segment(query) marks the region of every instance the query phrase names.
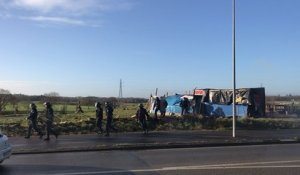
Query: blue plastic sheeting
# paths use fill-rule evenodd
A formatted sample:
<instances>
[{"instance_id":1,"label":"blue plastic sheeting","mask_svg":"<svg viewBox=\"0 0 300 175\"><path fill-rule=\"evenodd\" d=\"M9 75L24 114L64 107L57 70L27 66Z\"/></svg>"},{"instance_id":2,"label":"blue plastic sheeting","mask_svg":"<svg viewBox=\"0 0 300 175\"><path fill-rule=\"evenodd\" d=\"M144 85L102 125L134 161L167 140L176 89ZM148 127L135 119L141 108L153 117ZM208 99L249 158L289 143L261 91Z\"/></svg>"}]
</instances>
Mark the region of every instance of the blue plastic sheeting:
<instances>
[{"instance_id":1,"label":"blue plastic sheeting","mask_svg":"<svg viewBox=\"0 0 300 175\"><path fill-rule=\"evenodd\" d=\"M166 100L168 104L166 111L166 112L171 113L177 114L181 114L181 109L180 104L182 95L173 95L175 96L170 96L166 97ZM192 108L190 108L189 112L192 113Z\"/></svg>"},{"instance_id":2,"label":"blue plastic sheeting","mask_svg":"<svg viewBox=\"0 0 300 175\"><path fill-rule=\"evenodd\" d=\"M172 96L167 96L166 99L167 103L168 101L168 105L178 105L178 107L181 101L181 96L183 95L174 95Z\"/></svg>"},{"instance_id":3,"label":"blue plastic sheeting","mask_svg":"<svg viewBox=\"0 0 300 175\"><path fill-rule=\"evenodd\" d=\"M232 117L232 113L233 109L232 105L224 105L216 104L204 103L206 111L209 116L224 117ZM236 105L236 116L242 117L246 117L247 116L247 112L248 106L246 105Z\"/></svg>"},{"instance_id":4,"label":"blue plastic sheeting","mask_svg":"<svg viewBox=\"0 0 300 175\"><path fill-rule=\"evenodd\" d=\"M166 111L167 112L171 113L175 113L176 115L176 113L181 114L181 107L178 105L170 105L172 106L168 105Z\"/></svg>"}]
</instances>

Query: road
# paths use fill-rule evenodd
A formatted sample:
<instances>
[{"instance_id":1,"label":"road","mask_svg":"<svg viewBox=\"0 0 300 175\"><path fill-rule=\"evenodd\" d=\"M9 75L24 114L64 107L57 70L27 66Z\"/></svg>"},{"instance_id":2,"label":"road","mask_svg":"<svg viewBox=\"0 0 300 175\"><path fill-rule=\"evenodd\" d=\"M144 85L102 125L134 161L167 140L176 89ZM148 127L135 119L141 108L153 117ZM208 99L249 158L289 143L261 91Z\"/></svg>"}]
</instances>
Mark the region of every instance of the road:
<instances>
[{"instance_id":1,"label":"road","mask_svg":"<svg viewBox=\"0 0 300 175\"><path fill-rule=\"evenodd\" d=\"M188 147L211 146L219 145L218 146L242 144L264 144L288 142L299 142L299 137L300 129L284 130L237 130L237 138L232 138L232 131L152 131L146 136L140 132L124 133L112 133L110 137L105 137L102 135L92 134L80 135L62 135L57 139L53 138L48 142L41 140L36 136L34 136L27 140L22 137L10 137L9 140L13 147L13 153L39 153L65 151L84 150L95 151L104 150L129 149L160 148Z\"/></svg>"},{"instance_id":2,"label":"road","mask_svg":"<svg viewBox=\"0 0 300 175\"><path fill-rule=\"evenodd\" d=\"M7 175L80 175L110 174L133 175L147 175L151 174L158 175L177 175L181 174L196 175L200 174L215 175L231 175L235 174L252 175L267 175L300 174L300 144L286 144L284 145L269 145L247 146L221 147L215 147L179 149L165 149L151 150L129 151L76 152L43 154L34 154L14 155L0 166L0 175Z\"/></svg>"}]
</instances>

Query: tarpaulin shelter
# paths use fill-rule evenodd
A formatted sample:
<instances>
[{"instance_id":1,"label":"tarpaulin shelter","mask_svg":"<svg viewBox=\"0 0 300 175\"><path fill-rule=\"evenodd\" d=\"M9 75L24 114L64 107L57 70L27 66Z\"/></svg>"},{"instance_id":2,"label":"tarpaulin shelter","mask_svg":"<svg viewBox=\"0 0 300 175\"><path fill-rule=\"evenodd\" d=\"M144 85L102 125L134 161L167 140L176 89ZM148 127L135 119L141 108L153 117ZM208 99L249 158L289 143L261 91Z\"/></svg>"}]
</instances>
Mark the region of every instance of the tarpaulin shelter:
<instances>
[{"instance_id":1,"label":"tarpaulin shelter","mask_svg":"<svg viewBox=\"0 0 300 175\"><path fill-rule=\"evenodd\" d=\"M173 95L164 97L160 97L161 100L164 99L167 101L168 105L166 109L166 115L180 115L181 113L181 109L180 104L181 100L185 97L189 99L189 101L192 101L193 99L193 95L184 95L177 94ZM149 100L149 106L148 106L150 113L154 113L155 110L154 105L155 100L157 96L151 96ZM191 106L188 113L192 113L193 111Z\"/></svg>"},{"instance_id":2,"label":"tarpaulin shelter","mask_svg":"<svg viewBox=\"0 0 300 175\"><path fill-rule=\"evenodd\" d=\"M195 89L194 94L195 107L194 110L195 113L200 114L207 116L226 117L232 116L232 111L233 93L232 89ZM236 97L235 101L236 107L236 115L242 117L250 116L254 117L258 117L265 116L265 88L242 88L240 89L236 89Z\"/></svg>"}]
</instances>

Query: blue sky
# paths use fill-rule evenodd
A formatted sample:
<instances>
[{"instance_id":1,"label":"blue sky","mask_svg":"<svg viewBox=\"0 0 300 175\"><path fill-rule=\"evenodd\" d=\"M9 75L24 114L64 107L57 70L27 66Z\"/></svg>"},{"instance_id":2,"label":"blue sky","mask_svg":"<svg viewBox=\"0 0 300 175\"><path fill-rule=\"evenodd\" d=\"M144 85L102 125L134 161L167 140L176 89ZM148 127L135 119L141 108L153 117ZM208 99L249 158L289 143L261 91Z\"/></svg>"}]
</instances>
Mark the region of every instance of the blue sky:
<instances>
[{"instance_id":1,"label":"blue sky","mask_svg":"<svg viewBox=\"0 0 300 175\"><path fill-rule=\"evenodd\" d=\"M146 97L158 87L160 95L167 93L182 93L196 88L232 88L232 9L231 0L50 0L0 0L0 58L1 64L0 75L0 88L8 89L13 93L20 93L34 95L38 95L54 91L63 96L118 96L120 77L123 81L123 96L128 97ZM237 87L256 87L265 86L267 94L272 95L300 94L300 49L300 0L236 0L236 35Z\"/></svg>"}]
</instances>

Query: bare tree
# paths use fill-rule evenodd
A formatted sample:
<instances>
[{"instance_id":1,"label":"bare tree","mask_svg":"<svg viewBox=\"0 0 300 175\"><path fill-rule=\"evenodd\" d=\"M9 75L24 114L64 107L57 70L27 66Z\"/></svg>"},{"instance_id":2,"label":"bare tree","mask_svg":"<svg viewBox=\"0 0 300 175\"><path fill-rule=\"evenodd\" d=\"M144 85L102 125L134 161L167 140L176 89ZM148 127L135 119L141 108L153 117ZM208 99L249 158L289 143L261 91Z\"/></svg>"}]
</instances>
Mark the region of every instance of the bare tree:
<instances>
[{"instance_id":1,"label":"bare tree","mask_svg":"<svg viewBox=\"0 0 300 175\"><path fill-rule=\"evenodd\" d=\"M57 97L61 96L58 94L60 93L54 92L48 92L50 93L45 93L44 96Z\"/></svg>"},{"instance_id":2,"label":"bare tree","mask_svg":"<svg viewBox=\"0 0 300 175\"><path fill-rule=\"evenodd\" d=\"M112 104L114 108L119 106L118 99L114 97L109 97L107 100L107 102L110 102Z\"/></svg>"},{"instance_id":3,"label":"bare tree","mask_svg":"<svg viewBox=\"0 0 300 175\"><path fill-rule=\"evenodd\" d=\"M19 111L18 106L18 102L19 102L16 96L17 95L12 95L9 101L11 102L9 103L11 103L15 113L16 115Z\"/></svg>"},{"instance_id":4,"label":"bare tree","mask_svg":"<svg viewBox=\"0 0 300 175\"><path fill-rule=\"evenodd\" d=\"M52 102L52 103L57 101L58 100L60 96L59 93L55 92L48 92L50 93L46 93L44 94L45 100L46 101Z\"/></svg>"},{"instance_id":5,"label":"bare tree","mask_svg":"<svg viewBox=\"0 0 300 175\"><path fill-rule=\"evenodd\" d=\"M6 106L9 102L11 98L12 95L11 94L9 90L1 89L0 87L0 112L3 112L4 111Z\"/></svg>"}]
</instances>

